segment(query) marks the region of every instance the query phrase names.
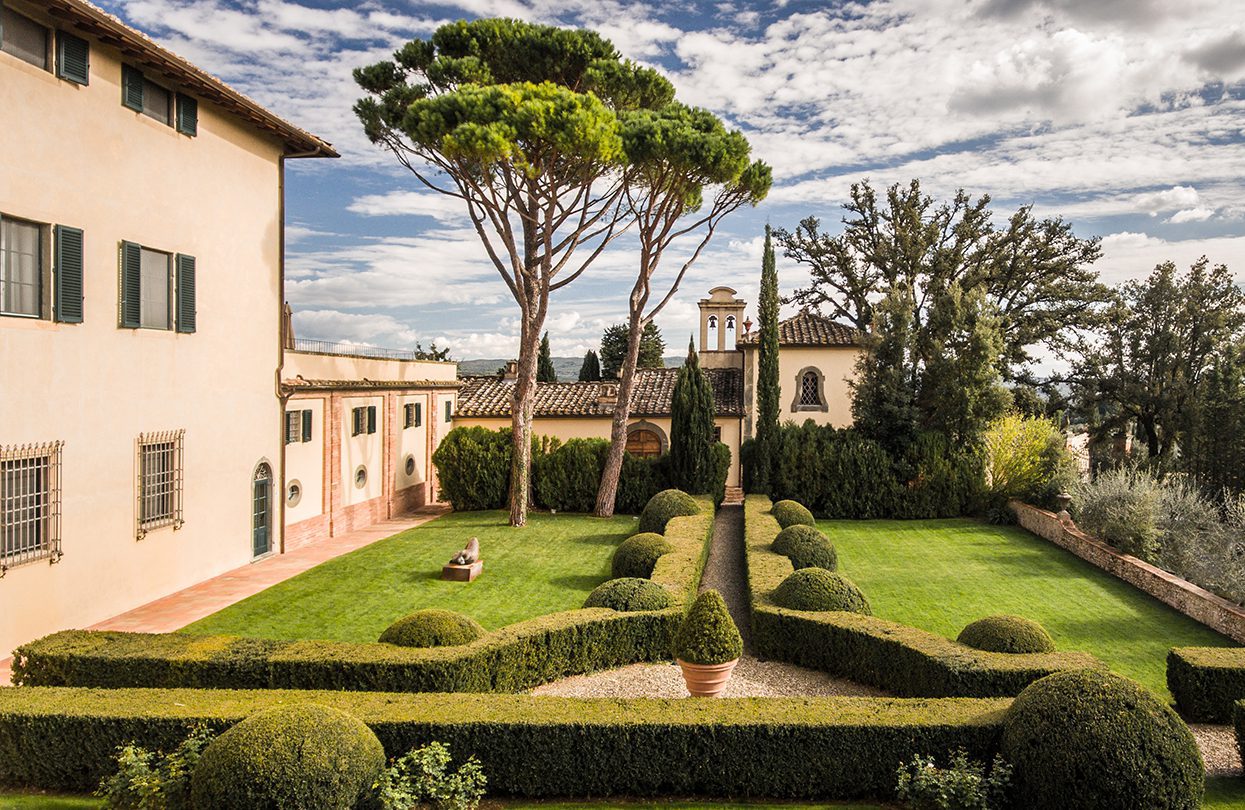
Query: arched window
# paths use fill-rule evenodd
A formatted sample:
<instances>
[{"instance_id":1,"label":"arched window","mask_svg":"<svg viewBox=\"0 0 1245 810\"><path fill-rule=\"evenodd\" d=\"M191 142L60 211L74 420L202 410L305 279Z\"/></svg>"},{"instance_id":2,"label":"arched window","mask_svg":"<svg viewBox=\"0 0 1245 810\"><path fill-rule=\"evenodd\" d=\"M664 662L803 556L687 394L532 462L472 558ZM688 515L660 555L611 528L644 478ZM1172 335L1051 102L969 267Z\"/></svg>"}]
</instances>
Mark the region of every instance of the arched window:
<instances>
[{"instance_id":1,"label":"arched window","mask_svg":"<svg viewBox=\"0 0 1245 810\"><path fill-rule=\"evenodd\" d=\"M818 406L822 404L820 396L818 375L813 371L807 371L802 376L801 380L800 403L801 406Z\"/></svg>"},{"instance_id":2,"label":"arched window","mask_svg":"<svg viewBox=\"0 0 1245 810\"><path fill-rule=\"evenodd\" d=\"M711 329L717 329L718 320L716 315L710 315L708 318L708 327Z\"/></svg>"},{"instance_id":3,"label":"arched window","mask_svg":"<svg viewBox=\"0 0 1245 810\"><path fill-rule=\"evenodd\" d=\"M643 458L660 456L662 448L662 442L657 433L649 429L641 428L629 432L625 449L627 453Z\"/></svg>"},{"instance_id":4,"label":"arched window","mask_svg":"<svg viewBox=\"0 0 1245 810\"><path fill-rule=\"evenodd\" d=\"M820 370L811 366L801 369L795 377L795 392L791 402L791 411L828 411L828 404L825 396L824 377Z\"/></svg>"}]
</instances>

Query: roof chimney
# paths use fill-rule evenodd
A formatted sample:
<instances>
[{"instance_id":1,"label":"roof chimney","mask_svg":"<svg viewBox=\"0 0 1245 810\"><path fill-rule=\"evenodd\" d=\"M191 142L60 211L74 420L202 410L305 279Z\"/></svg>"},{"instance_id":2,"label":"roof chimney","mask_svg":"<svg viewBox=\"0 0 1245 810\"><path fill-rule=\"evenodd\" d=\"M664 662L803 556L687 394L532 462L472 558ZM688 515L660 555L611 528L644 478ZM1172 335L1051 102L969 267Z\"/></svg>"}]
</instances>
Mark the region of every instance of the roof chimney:
<instances>
[{"instance_id":1,"label":"roof chimney","mask_svg":"<svg viewBox=\"0 0 1245 810\"><path fill-rule=\"evenodd\" d=\"M505 365L503 375L503 379L508 380L517 380L517 360L508 360Z\"/></svg>"},{"instance_id":2,"label":"roof chimney","mask_svg":"<svg viewBox=\"0 0 1245 810\"><path fill-rule=\"evenodd\" d=\"M599 389L597 400L598 405L607 406L611 408L616 407L618 400L618 385L613 383L602 383Z\"/></svg>"}]
</instances>

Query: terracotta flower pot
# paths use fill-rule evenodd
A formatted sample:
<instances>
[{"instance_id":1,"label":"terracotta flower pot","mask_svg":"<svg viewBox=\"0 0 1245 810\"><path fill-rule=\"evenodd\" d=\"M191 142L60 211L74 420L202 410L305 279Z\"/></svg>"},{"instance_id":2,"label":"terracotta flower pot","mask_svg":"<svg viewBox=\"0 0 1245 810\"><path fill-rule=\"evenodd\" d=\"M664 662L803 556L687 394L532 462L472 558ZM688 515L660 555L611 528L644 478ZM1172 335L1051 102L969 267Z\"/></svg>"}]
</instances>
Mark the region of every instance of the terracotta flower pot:
<instances>
[{"instance_id":1,"label":"terracotta flower pot","mask_svg":"<svg viewBox=\"0 0 1245 810\"><path fill-rule=\"evenodd\" d=\"M686 662L680 659L676 659L681 669L688 691L692 697L718 697L724 690L739 659L734 660L720 664L703 665Z\"/></svg>"}]
</instances>

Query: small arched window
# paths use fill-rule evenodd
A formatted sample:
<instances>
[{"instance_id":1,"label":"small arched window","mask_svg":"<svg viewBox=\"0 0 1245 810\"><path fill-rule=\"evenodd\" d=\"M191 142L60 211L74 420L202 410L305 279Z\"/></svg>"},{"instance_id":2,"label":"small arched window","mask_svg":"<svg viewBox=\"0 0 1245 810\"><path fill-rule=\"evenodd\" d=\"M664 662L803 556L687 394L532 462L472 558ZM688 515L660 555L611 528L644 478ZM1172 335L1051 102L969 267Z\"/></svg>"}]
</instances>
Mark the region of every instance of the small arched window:
<instances>
[{"instance_id":1,"label":"small arched window","mask_svg":"<svg viewBox=\"0 0 1245 810\"><path fill-rule=\"evenodd\" d=\"M735 317L732 315L726 317L726 327L729 331L735 329Z\"/></svg>"},{"instance_id":2,"label":"small arched window","mask_svg":"<svg viewBox=\"0 0 1245 810\"><path fill-rule=\"evenodd\" d=\"M811 366L802 369L796 374L794 380L795 389L791 401L791 408L792 412L803 411L828 411L828 405L825 393L825 386L824 376L818 368Z\"/></svg>"}]
</instances>

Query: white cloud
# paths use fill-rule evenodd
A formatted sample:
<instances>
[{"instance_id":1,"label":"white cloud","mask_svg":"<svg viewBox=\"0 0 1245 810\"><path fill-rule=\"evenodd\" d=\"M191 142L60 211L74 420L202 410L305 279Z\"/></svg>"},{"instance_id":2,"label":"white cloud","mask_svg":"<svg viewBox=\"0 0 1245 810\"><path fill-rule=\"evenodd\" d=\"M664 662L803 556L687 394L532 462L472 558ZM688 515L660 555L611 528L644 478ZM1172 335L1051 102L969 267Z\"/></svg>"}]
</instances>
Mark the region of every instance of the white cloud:
<instances>
[{"instance_id":1,"label":"white cloud","mask_svg":"<svg viewBox=\"0 0 1245 810\"><path fill-rule=\"evenodd\" d=\"M1194 208L1183 209L1175 213L1169 218L1168 222L1175 224L1191 222L1201 222L1210 219L1215 213L1214 208L1199 207Z\"/></svg>"},{"instance_id":2,"label":"white cloud","mask_svg":"<svg viewBox=\"0 0 1245 810\"><path fill-rule=\"evenodd\" d=\"M366 216L398 216L405 215L429 217L443 224L454 224L468 219L463 201L450 196L429 191L412 192L408 191L394 191L383 194L366 195L355 199L347 207L348 211Z\"/></svg>"},{"instance_id":3,"label":"white cloud","mask_svg":"<svg viewBox=\"0 0 1245 810\"><path fill-rule=\"evenodd\" d=\"M1144 277L1158 264L1171 260L1180 268L1187 268L1205 254L1213 264L1225 264L1233 272L1239 283L1245 281L1245 236L1220 237L1204 239L1168 240L1139 232L1119 232L1102 238L1103 257L1095 266L1101 274L1104 282L1114 284L1125 280Z\"/></svg>"}]
</instances>

